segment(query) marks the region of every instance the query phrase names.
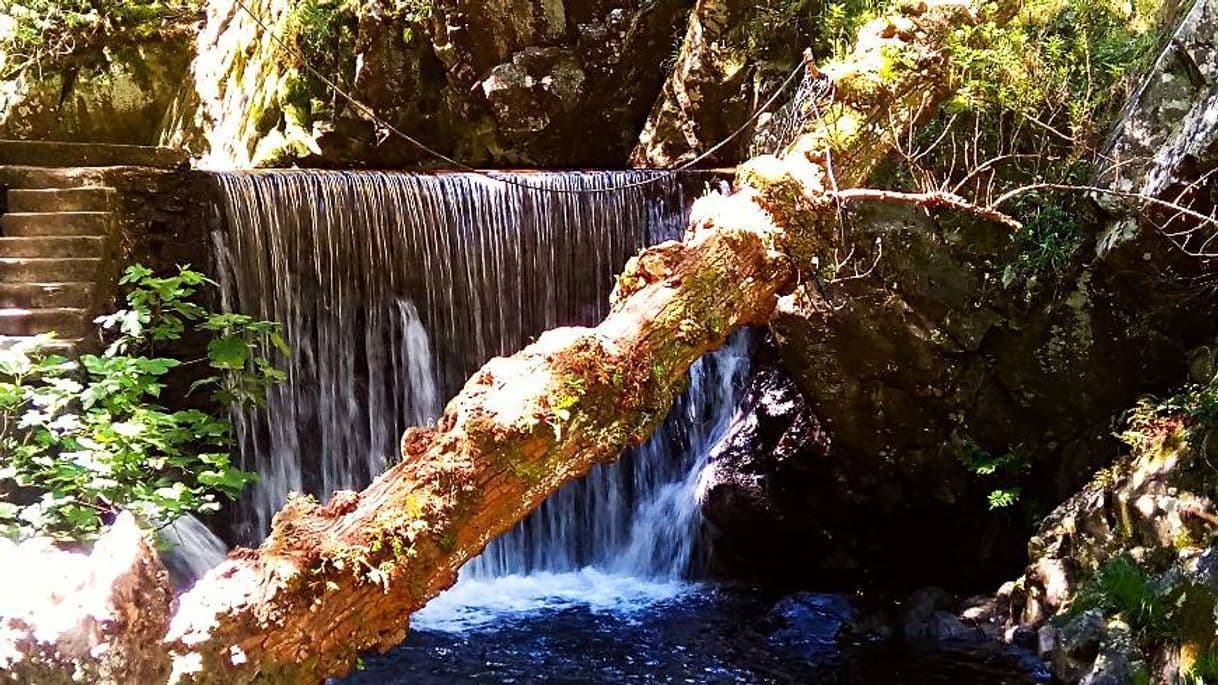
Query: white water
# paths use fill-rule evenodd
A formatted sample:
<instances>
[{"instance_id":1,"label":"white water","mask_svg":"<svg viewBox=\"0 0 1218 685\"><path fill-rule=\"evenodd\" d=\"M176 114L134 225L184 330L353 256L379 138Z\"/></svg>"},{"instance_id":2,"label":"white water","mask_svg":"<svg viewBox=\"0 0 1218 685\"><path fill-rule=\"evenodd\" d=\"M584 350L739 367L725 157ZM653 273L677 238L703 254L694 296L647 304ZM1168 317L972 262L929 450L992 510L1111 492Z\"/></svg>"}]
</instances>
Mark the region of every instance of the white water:
<instances>
[{"instance_id":1,"label":"white water","mask_svg":"<svg viewBox=\"0 0 1218 685\"><path fill-rule=\"evenodd\" d=\"M452 588L439 596L410 618L413 628L442 632L460 632L497 627L502 621L520 618L547 611L557 611L574 607L584 607L595 613L629 614L647 609L659 602L675 599L695 588L691 583L677 580L658 580L605 572L593 567L560 573L540 572L524 575L516 574L484 579L465 576Z\"/></svg>"},{"instance_id":2,"label":"white water","mask_svg":"<svg viewBox=\"0 0 1218 685\"><path fill-rule=\"evenodd\" d=\"M639 247L675 235L684 225L686 206L679 186L668 181L652 188L586 195L538 194L463 174L430 175L316 172L269 172L219 175L228 230L215 237L225 306L280 321L294 356L287 360L289 383L273 392L265 412L238 417L242 462L260 473L260 485L245 503L246 539L258 539L289 491L305 490L323 498L337 488L360 488L385 466L404 427L431 422L468 374L493 355L515 352L541 331L560 325L593 323L604 315L613 276ZM747 342L743 334L693 367L689 390L651 441L551 497L537 512L467 565L457 586L414 617L416 627L470 627L506 613L555 608L576 600L590 606L623 610L684 591L682 579L698 567L700 514L694 493L706 454L726 425L747 371ZM566 189L602 188L644 178L641 172L527 174L528 183Z\"/></svg>"}]
</instances>

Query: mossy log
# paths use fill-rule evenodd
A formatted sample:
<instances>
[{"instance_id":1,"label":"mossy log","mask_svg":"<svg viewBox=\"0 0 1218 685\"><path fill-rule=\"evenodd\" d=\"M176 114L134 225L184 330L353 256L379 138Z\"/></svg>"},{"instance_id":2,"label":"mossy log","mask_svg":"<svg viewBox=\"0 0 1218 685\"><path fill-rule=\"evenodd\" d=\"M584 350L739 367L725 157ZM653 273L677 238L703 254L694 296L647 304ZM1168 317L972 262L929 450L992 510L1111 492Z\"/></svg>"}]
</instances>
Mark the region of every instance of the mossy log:
<instances>
[{"instance_id":1,"label":"mossy log","mask_svg":"<svg viewBox=\"0 0 1218 685\"><path fill-rule=\"evenodd\" d=\"M314 682L349 671L361 651L389 649L406 637L409 614L454 582L458 569L560 487L650 436L682 389L690 365L742 326L766 323L780 296L798 285L801 266L836 234L835 181L825 161L836 154L837 179L862 180L884 152L885 134L913 127L948 80L942 42L953 25L976 20L972 3L965 0L914 3L866 27L855 55L824 69L838 84L834 108L782 156L756 159L740 168L734 194L702 198L695 206L685 238L648 248L630 261L617 281L610 315L597 327L554 329L514 356L491 360L466 383L434 427L408 430L402 441L402 461L360 493L339 492L326 504L296 497L276 516L270 536L257 550L239 549L182 597L161 649L172 659L172 683ZM913 93L920 93L917 107L900 106ZM906 57L899 61L875 58L895 51ZM885 111L879 119L857 116L864 111Z\"/></svg>"}]
</instances>

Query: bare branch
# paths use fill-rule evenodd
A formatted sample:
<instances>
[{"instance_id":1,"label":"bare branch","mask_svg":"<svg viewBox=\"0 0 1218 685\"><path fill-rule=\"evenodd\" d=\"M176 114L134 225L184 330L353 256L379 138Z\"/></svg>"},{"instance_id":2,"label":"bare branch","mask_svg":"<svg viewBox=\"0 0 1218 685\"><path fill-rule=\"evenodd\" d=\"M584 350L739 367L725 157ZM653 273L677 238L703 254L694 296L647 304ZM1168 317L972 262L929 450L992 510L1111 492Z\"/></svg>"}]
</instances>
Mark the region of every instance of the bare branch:
<instances>
[{"instance_id":1,"label":"bare branch","mask_svg":"<svg viewBox=\"0 0 1218 685\"><path fill-rule=\"evenodd\" d=\"M919 193L912 193L864 188L841 190L833 195L842 202L870 201L913 204L929 209L950 209L964 212L1005 226L1014 231L1022 229L1022 224L993 206L980 206L954 193L938 191Z\"/></svg>"}]
</instances>

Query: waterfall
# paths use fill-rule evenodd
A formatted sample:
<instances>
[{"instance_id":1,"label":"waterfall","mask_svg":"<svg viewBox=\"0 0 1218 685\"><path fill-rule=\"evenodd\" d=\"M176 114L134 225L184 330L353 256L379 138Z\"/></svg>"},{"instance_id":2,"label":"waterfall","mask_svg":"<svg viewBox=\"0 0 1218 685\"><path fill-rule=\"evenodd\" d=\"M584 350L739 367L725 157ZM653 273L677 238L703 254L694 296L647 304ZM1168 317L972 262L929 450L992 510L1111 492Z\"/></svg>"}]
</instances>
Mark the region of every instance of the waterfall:
<instances>
[{"instance_id":1,"label":"waterfall","mask_svg":"<svg viewBox=\"0 0 1218 685\"><path fill-rule=\"evenodd\" d=\"M672 178L644 187L597 194L539 193L469 174L416 174L365 172L278 171L219 174L226 228L214 237L224 307L280 322L293 353L285 361L288 381L272 391L265 408L237 416L241 464L262 477L241 505L242 537L253 542L267 531L271 516L292 490L324 497L337 488L360 488L383 469L397 451L397 439L407 426L431 422L469 374L492 356L515 352L544 330L560 325L593 324L605 315L614 276L640 247L680 234L689 209L680 183ZM703 456L728 419L747 366L747 342L742 334L721 351L699 361L691 373L690 388L653 440L555 494L535 514L495 542L463 574L471 579L572 571L592 566L608 573L667 579L680 578L694 563L698 510L693 495ZM517 174L529 184L564 190L602 189L648 178L648 172L567 172Z\"/></svg>"}]
</instances>

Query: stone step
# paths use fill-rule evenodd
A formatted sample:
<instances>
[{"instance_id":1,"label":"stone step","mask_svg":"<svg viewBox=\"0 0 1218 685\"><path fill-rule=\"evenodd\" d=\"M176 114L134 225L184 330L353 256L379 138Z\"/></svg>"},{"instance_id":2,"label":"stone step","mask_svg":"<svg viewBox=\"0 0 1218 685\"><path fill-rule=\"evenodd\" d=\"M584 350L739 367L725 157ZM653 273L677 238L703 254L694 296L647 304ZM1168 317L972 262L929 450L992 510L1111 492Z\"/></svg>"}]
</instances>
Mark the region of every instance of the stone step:
<instances>
[{"instance_id":1,"label":"stone step","mask_svg":"<svg viewBox=\"0 0 1218 685\"><path fill-rule=\"evenodd\" d=\"M91 283L70 282L58 283L0 283L0 308L24 308L28 309L45 308L88 308L92 303L93 295Z\"/></svg>"},{"instance_id":2,"label":"stone step","mask_svg":"<svg viewBox=\"0 0 1218 685\"><path fill-rule=\"evenodd\" d=\"M0 237L0 257L103 257L104 238L93 236L77 236L67 237L31 236L29 237Z\"/></svg>"},{"instance_id":3,"label":"stone step","mask_svg":"<svg viewBox=\"0 0 1218 685\"><path fill-rule=\"evenodd\" d=\"M0 140L0 165L16 165L50 167L142 166L168 169L181 168L187 164L189 156L185 151L172 148L116 144L79 143L47 141Z\"/></svg>"},{"instance_id":4,"label":"stone step","mask_svg":"<svg viewBox=\"0 0 1218 685\"><path fill-rule=\"evenodd\" d=\"M44 333L54 332L61 338L77 338L88 334L94 328L88 310L80 308L31 309L7 308L0 310L0 335L11 336L29 336Z\"/></svg>"},{"instance_id":5,"label":"stone step","mask_svg":"<svg viewBox=\"0 0 1218 685\"><path fill-rule=\"evenodd\" d=\"M72 188L90 186L109 186L108 179L125 168L121 167L81 167L59 168L13 165L0 165L0 185L10 189L29 189Z\"/></svg>"},{"instance_id":6,"label":"stone step","mask_svg":"<svg viewBox=\"0 0 1218 685\"><path fill-rule=\"evenodd\" d=\"M19 189L8 189L8 197L7 212L66 212L89 211L107 211L111 209L115 192L113 188L98 186L75 188Z\"/></svg>"},{"instance_id":7,"label":"stone step","mask_svg":"<svg viewBox=\"0 0 1218 685\"><path fill-rule=\"evenodd\" d=\"M56 339L40 347L38 351L44 355L54 354L72 357L84 343L84 338L72 338L66 339L56 338ZM33 336L16 336L0 335L0 350L7 350L32 340Z\"/></svg>"},{"instance_id":8,"label":"stone step","mask_svg":"<svg viewBox=\"0 0 1218 685\"><path fill-rule=\"evenodd\" d=\"M17 212L0 215L0 235L11 237L36 236L101 236L106 235L111 215L107 212L82 212Z\"/></svg>"},{"instance_id":9,"label":"stone step","mask_svg":"<svg viewBox=\"0 0 1218 685\"><path fill-rule=\"evenodd\" d=\"M96 282L98 277L102 260L98 258L18 258L0 257L0 283Z\"/></svg>"}]
</instances>

